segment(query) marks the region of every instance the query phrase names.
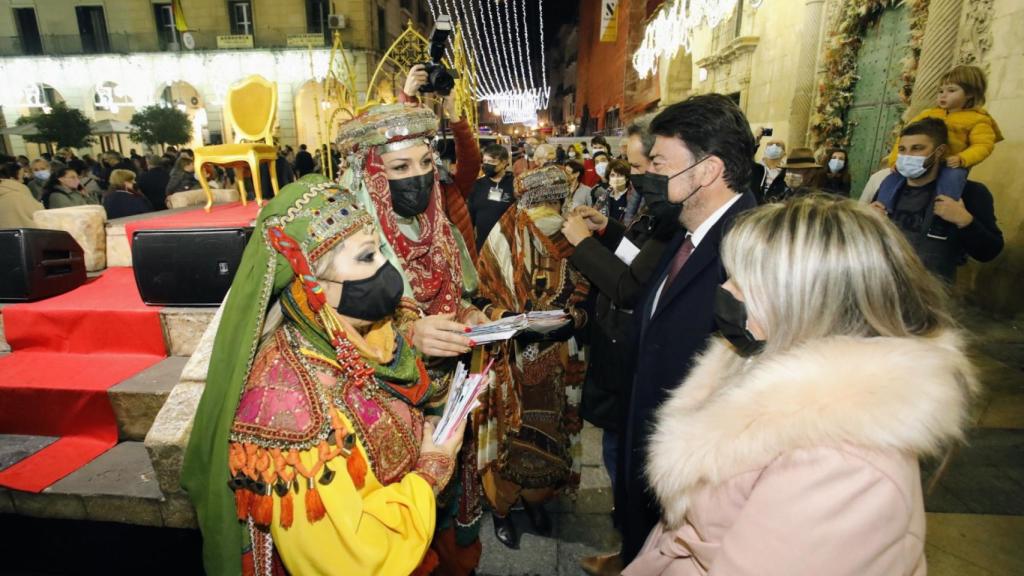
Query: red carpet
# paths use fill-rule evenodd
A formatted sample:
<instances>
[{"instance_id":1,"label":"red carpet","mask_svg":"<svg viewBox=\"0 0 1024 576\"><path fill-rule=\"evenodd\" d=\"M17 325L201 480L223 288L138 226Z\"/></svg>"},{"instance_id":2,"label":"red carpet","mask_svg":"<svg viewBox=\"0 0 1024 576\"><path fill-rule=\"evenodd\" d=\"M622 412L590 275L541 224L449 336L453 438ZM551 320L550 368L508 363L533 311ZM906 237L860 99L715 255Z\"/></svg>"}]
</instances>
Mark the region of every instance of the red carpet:
<instances>
[{"instance_id":1,"label":"red carpet","mask_svg":"<svg viewBox=\"0 0 1024 576\"><path fill-rule=\"evenodd\" d=\"M158 307L144 306L138 293L131 268L113 268L76 290L41 302L5 306L2 311L6 337L15 353L0 359L0 433L60 436L59 440L35 454L0 472L0 485L26 491L40 491L104 452L117 443L117 425L107 394L108 388L159 362L166 354Z\"/></svg>"},{"instance_id":2,"label":"red carpet","mask_svg":"<svg viewBox=\"0 0 1024 576\"><path fill-rule=\"evenodd\" d=\"M227 228L247 226L256 219L259 208L254 201L250 201L246 206L242 206L240 202L212 206L210 213L201 208L160 216L154 218L130 222L125 224L125 231L130 246L135 231L142 230L186 228Z\"/></svg>"}]
</instances>

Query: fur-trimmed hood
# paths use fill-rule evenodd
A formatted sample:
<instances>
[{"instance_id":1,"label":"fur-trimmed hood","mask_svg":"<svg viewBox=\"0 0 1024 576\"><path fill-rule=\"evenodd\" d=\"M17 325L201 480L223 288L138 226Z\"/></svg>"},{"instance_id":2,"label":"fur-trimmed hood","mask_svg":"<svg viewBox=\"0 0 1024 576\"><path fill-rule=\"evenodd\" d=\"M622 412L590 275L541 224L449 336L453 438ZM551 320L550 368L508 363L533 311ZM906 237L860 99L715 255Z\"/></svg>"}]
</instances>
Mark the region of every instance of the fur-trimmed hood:
<instances>
[{"instance_id":1,"label":"fur-trimmed hood","mask_svg":"<svg viewBox=\"0 0 1024 576\"><path fill-rule=\"evenodd\" d=\"M719 484L738 474L763 468L783 453L794 450L844 444L873 449L894 449L918 455L934 455L943 444L961 439L967 419L970 399L978 387L974 370L956 333L948 332L934 338L871 338L833 337L809 343L788 352L746 360L738 357L723 340L715 340L695 365L693 371L660 408L649 448L647 475L663 507L668 526L673 529L682 525L693 492L703 487Z\"/></svg>"}]
</instances>

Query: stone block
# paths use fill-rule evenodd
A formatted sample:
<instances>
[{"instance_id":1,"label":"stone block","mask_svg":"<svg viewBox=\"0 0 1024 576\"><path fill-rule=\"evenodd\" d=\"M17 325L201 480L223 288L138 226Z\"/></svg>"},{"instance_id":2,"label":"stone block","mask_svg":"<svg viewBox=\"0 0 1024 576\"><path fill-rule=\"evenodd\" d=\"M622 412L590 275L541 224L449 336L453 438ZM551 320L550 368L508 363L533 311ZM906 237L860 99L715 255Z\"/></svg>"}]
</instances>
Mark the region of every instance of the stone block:
<instances>
[{"instance_id":1,"label":"stone block","mask_svg":"<svg viewBox=\"0 0 1024 576\"><path fill-rule=\"evenodd\" d=\"M185 494L172 494L167 496L160 506L164 526L170 528L197 528L198 526L195 511L191 501Z\"/></svg>"},{"instance_id":2,"label":"stone block","mask_svg":"<svg viewBox=\"0 0 1024 576\"><path fill-rule=\"evenodd\" d=\"M205 383L217 329L218 329L223 308L223 303L217 310L199 341L182 372L181 382Z\"/></svg>"},{"instance_id":3,"label":"stone block","mask_svg":"<svg viewBox=\"0 0 1024 576\"><path fill-rule=\"evenodd\" d=\"M167 202L168 208L173 209L196 206L204 206L206 202L205 192L201 189L195 189L175 193L167 197ZM239 191L236 189L223 189L215 188L211 190L215 204L233 202L239 201Z\"/></svg>"},{"instance_id":4,"label":"stone block","mask_svg":"<svg viewBox=\"0 0 1024 576\"><path fill-rule=\"evenodd\" d=\"M103 522L113 522L128 524L159 527L163 525L159 499L151 499L135 497L98 495L89 497L83 497L87 518L92 521Z\"/></svg>"},{"instance_id":5,"label":"stone block","mask_svg":"<svg viewBox=\"0 0 1024 576\"><path fill-rule=\"evenodd\" d=\"M10 490L4 488L0 488L0 514L14 514L16 512Z\"/></svg>"},{"instance_id":6,"label":"stone block","mask_svg":"<svg viewBox=\"0 0 1024 576\"><path fill-rule=\"evenodd\" d=\"M71 495L80 497L84 506L86 518L90 520L156 526L163 526L159 506L162 497L146 450L140 442L123 442L56 483L44 491L47 496Z\"/></svg>"},{"instance_id":7,"label":"stone block","mask_svg":"<svg viewBox=\"0 0 1024 576\"><path fill-rule=\"evenodd\" d=\"M118 424L119 436L122 440L143 441L157 415L170 393L179 381L181 371L188 359L180 357L170 357L142 372L112 387L108 393Z\"/></svg>"},{"instance_id":8,"label":"stone block","mask_svg":"<svg viewBox=\"0 0 1024 576\"><path fill-rule=\"evenodd\" d=\"M10 352L11 350L9 343L6 341L4 328L3 321L3 316L0 312L0 353Z\"/></svg>"},{"instance_id":9,"label":"stone block","mask_svg":"<svg viewBox=\"0 0 1024 576\"><path fill-rule=\"evenodd\" d=\"M161 319L167 348L170 356L191 356L197 348L202 337L215 314L217 310L210 308L167 307L160 310Z\"/></svg>"},{"instance_id":10,"label":"stone block","mask_svg":"<svg viewBox=\"0 0 1024 576\"><path fill-rule=\"evenodd\" d=\"M106 254L108 267L128 267L132 266L131 250L127 238L125 229L123 225L117 226L107 225L107 239Z\"/></svg>"},{"instance_id":11,"label":"stone block","mask_svg":"<svg viewBox=\"0 0 1024 576\"><path fill-rule=\"evenodd\" d=\"M180 473L194 417L204 388L204 384L183 382L175 387L164 404L145 439L145 445L161 491L166 495L179 494L183 492L180 483Z\"/></svg>"},{"instance_id":12,"label":"stone block","mask_svg":"<svg viewBox=\"0 0 1024 576\"><path fill-rule=\"evenodd\" d=\"M86 269L91 272L101 270L106 267L106 214L103 207L90 205L38 211L34 214L34 220L36 225L41 228L67 231L78 243L83 249Z\"/></svg>"},{"instance_id":13,"label":"stone block","mask_svg":"<svg viewBox=\"0 0 1024 576\"><path fill-rule=\"evenodd\" d=\"M33 493L17 491L10 491L16 512L20 515L44 518L54 518L76 520L83 520L87 518L85 507L81 497L73 494L50 494L45 491L41 493Z\"/></svg>"}]
</instances>

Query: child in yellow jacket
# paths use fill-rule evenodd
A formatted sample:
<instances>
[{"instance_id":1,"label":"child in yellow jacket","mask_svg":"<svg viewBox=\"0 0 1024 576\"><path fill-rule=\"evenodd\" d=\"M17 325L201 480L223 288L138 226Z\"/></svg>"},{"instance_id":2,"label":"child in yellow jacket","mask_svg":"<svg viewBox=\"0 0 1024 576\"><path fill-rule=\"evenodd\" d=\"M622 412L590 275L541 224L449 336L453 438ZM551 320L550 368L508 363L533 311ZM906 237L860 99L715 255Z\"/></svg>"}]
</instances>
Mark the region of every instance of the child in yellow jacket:
<instances>
[{"instance_id":1,"label":"child in yellow jacket","mask_svg":"<svg viewBox=\"0 0 1024 576\"><path fill-rule=\"evenodd\" d=\"M959 200L962 194L969 169L983 161L992 153L995 144L1003 139L997 123L983 107L987 83L984 72L976 66L959 65L953 68L942 78L937 100L938 107L926 109L913 118L912 123L927 118L939 118L947 125L949 153L945 160L946 165L940 172L937 184L937 193ZM944 221L935 218L928 236L942 238L948 235L948 231L943 230ZM890 157L890 166L894 166L897 156L897 150L895 145Z\"/></svg>"}]
</instances>

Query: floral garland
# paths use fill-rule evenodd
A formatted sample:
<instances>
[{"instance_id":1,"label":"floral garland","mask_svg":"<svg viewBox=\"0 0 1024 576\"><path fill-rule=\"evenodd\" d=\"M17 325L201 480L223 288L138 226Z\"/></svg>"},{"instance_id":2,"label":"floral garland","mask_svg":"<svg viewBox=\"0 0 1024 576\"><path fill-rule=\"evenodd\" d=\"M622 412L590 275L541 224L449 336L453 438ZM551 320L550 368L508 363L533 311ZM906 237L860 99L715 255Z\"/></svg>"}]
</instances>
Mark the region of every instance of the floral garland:
<instances>
[{"instance_id":1,"label":"floral garland","mask_svg":"<svg viewBox=\"0 0 1024 576\"><path fill-rule=\"evenodd\" d=\"M869 27L874 24L885 10L898 4L899 0L846 0L838 8L840 12L828 40L830 47L825 54L824 75L818 86L819 98L810 128L813 140L817 146L848 148L850 135L846 117L854 97L854 86L859 78L856 68L857 56L862 43L862 37ZM929 0L904 0L910 10L910 34L909 51L902 63L900 97L902 102L909 104L917 73L928 10Z\"/></svg>"}]
</instances>

